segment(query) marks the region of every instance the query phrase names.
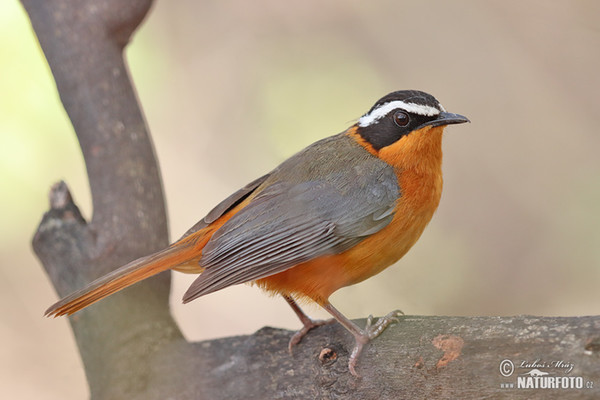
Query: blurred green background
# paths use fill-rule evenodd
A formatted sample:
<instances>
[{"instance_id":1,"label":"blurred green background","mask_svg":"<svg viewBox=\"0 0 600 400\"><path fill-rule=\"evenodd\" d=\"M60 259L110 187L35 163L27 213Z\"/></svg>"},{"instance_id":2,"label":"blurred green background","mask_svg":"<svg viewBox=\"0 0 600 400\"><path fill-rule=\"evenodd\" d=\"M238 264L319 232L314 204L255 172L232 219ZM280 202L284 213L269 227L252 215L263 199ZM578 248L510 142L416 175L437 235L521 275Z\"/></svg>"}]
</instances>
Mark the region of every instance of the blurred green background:
<instances>
[{"instance_id":1,"label":"blurred green background","mask_svg":"<svg viewBox=\"0 0 600 400\"><path fill-rule=\"evenodd\" d=\"M473 123L449 128L444 142L445 189L438 212L420 241L402 261L374 278L336 293L331 301L351 318L384 314L397 307L409 314L442 315L581 315L598 313L600 270L600 98L600 1L348 1L344 0L288 2L274 0L158 1L126 52L156 147L165 184L172 238L178 237L221 199L313 141L342 131L383 95L397 89L422 89L435 95L449 111L467 115ZM0 388L14 399L80 399L88 393L80 361L66 320L43 319L43 310L57 298L43 270L31 252L30 239L47 206L47 192L53 182L66 179L86 217L92 212L83 162L73 131L60 103L51 74L20 3L12 0L0 3L0 310L3 322L0 326ZM189 340L250 333L265 325L297 329L300 324L284 302L246 286L231 288L183 306L178 301L193 277L176 273L172 295L173 312Z\"/></svg>"}]
</instances>

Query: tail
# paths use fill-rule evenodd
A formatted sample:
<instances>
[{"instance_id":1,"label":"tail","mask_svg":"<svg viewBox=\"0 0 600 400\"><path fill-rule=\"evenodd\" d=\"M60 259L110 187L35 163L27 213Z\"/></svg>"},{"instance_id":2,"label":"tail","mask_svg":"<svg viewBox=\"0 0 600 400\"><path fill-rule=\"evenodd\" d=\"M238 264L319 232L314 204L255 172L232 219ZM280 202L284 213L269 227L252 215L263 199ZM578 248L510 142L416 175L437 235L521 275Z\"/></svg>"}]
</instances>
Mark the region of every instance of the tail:
<instances>
[{"instance_id":1,"label":"tail","mask_svg":"<svg viewBox=\"0 0 600 400\"><path fill-rule=\"evenodd\" d=\"M198 247L193 243L180 241L165 249L150 255L135 260L97 279L82 289L75 292L62 299L46 310L45 315L54 317L72 314L112 294L151 276L185 263L199 257Z\"/></svg>"}]
</instances>

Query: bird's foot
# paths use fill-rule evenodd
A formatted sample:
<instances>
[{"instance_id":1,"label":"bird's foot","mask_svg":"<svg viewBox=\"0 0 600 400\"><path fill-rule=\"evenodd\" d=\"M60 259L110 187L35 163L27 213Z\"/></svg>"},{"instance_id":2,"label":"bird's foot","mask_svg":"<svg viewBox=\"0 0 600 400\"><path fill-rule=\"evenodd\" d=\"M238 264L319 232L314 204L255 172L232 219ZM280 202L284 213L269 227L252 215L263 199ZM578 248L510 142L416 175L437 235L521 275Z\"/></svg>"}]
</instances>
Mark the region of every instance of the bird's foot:
<instances>
[{"instance_id":1,"label":"bird's foot","mask_svg":"<svg viewBox=\"0 0 600 400\"><path fill-rule=\"evenodd\" d=\"M373 325L373 316L369 315L365 328L365 332L368 335L369 339L373 339L380 335L391 323L398 323L400 319L397 319L405 314L400 310L395 310L380 318Z\"/></svg>"},{"instance_id":2,"label":"bird's foot","mask_svg":"<svg viewBox=\"0 0 600 400\"><path fill-rule=\"evenodd\" d=\"M336 319L320 320L313 320L307 317L305 318L301 318L302 324L303 322L303 327L293 335L289 342L288 347L289 353L293 355L293 347L298 344L307 333L314 328L321 326L330 324L336 322Z\"/></svg>"},{"instance_id":3,"label":"bird's foot","mask_svg":"<svg viewBox=\"0 0 600 400\"><path fill-rule=\"evenodd\" d=\"M366 344L371 340L377 337L392 323L398 323L399 319L398 318L405 314L399 310L395 310L380 318L373 324L374 317L371 315L367 318L367 322L364 330L360 330L359 332L353 332L355 339L355 346L350 356L348 367L351 374L358 378L362 377L356 372L356 366L364 346Z\"/></svg>"}]
</instances>

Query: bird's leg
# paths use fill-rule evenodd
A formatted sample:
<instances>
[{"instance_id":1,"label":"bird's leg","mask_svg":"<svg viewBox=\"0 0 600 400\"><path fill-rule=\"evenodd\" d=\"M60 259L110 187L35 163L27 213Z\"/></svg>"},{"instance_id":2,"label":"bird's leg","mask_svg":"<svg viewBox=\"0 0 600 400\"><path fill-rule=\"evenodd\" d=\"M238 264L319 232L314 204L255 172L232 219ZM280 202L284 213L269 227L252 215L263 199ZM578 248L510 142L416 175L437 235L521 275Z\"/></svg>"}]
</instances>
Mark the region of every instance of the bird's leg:
<instances>
[{"instance_id":1,"label":"bird's leg","mask_svg":"<svg viewBox=\"0 0 600 400\"><path fill-rule=\"evenodd\" d=\"M373 324L373 316L371 315L368 317L365 329L362 329L346 317L330 303L328 302L321 305L343 326L355 337L355 346L350 356L348 367L351 374L359 378L360 376L355 369L359 357L365 344L378 336L393 322L398 322L398 317L405 314L402 311L396 310L389 313L386 316L379 318L375 324Z\"/></svg>"},{"instance_id":2,"label":"bird's leg","mask_svg":"<svg viewBox=\"0 0 600 400\"><path fill-rule=\"evenodd\" d=\"M307 316L292 297L288 295L282 295L284 298L294 311L302 323L303 327L293 335L289 342L288 347L290 353L292 355L293 347L300 342L303 337L312 329L317 327L335 322L335 319L323 320L314 320Z\"/></svg>"}]
</instances>

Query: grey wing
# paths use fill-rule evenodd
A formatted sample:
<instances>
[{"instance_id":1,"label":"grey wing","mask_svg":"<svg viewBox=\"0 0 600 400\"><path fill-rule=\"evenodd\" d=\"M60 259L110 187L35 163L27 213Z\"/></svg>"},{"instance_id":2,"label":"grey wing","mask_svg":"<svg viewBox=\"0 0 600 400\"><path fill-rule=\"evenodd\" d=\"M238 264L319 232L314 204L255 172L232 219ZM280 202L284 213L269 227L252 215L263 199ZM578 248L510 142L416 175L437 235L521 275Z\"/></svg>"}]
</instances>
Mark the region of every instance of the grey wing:
<instances>
[{"instance_id":1,"label":"grey wing","mask_svg":"<svg viewBox=\"0 0 600 400\"><path fill-rule=\"evenodd\" d=\"M336 176L325 182L275 183L267 187L244 208L224 224L213 236L204 248L200 264L205 270L193 283L184 296L184 303L229 286L262 278L281 272L298 264L325 255L339 253L355 245L368 236L384 228L392 219L397 199L400 194L392 168L387 167L374 169L367 177L362 173L353 177L352 171Z\"/></svg>"}]
</instances>

